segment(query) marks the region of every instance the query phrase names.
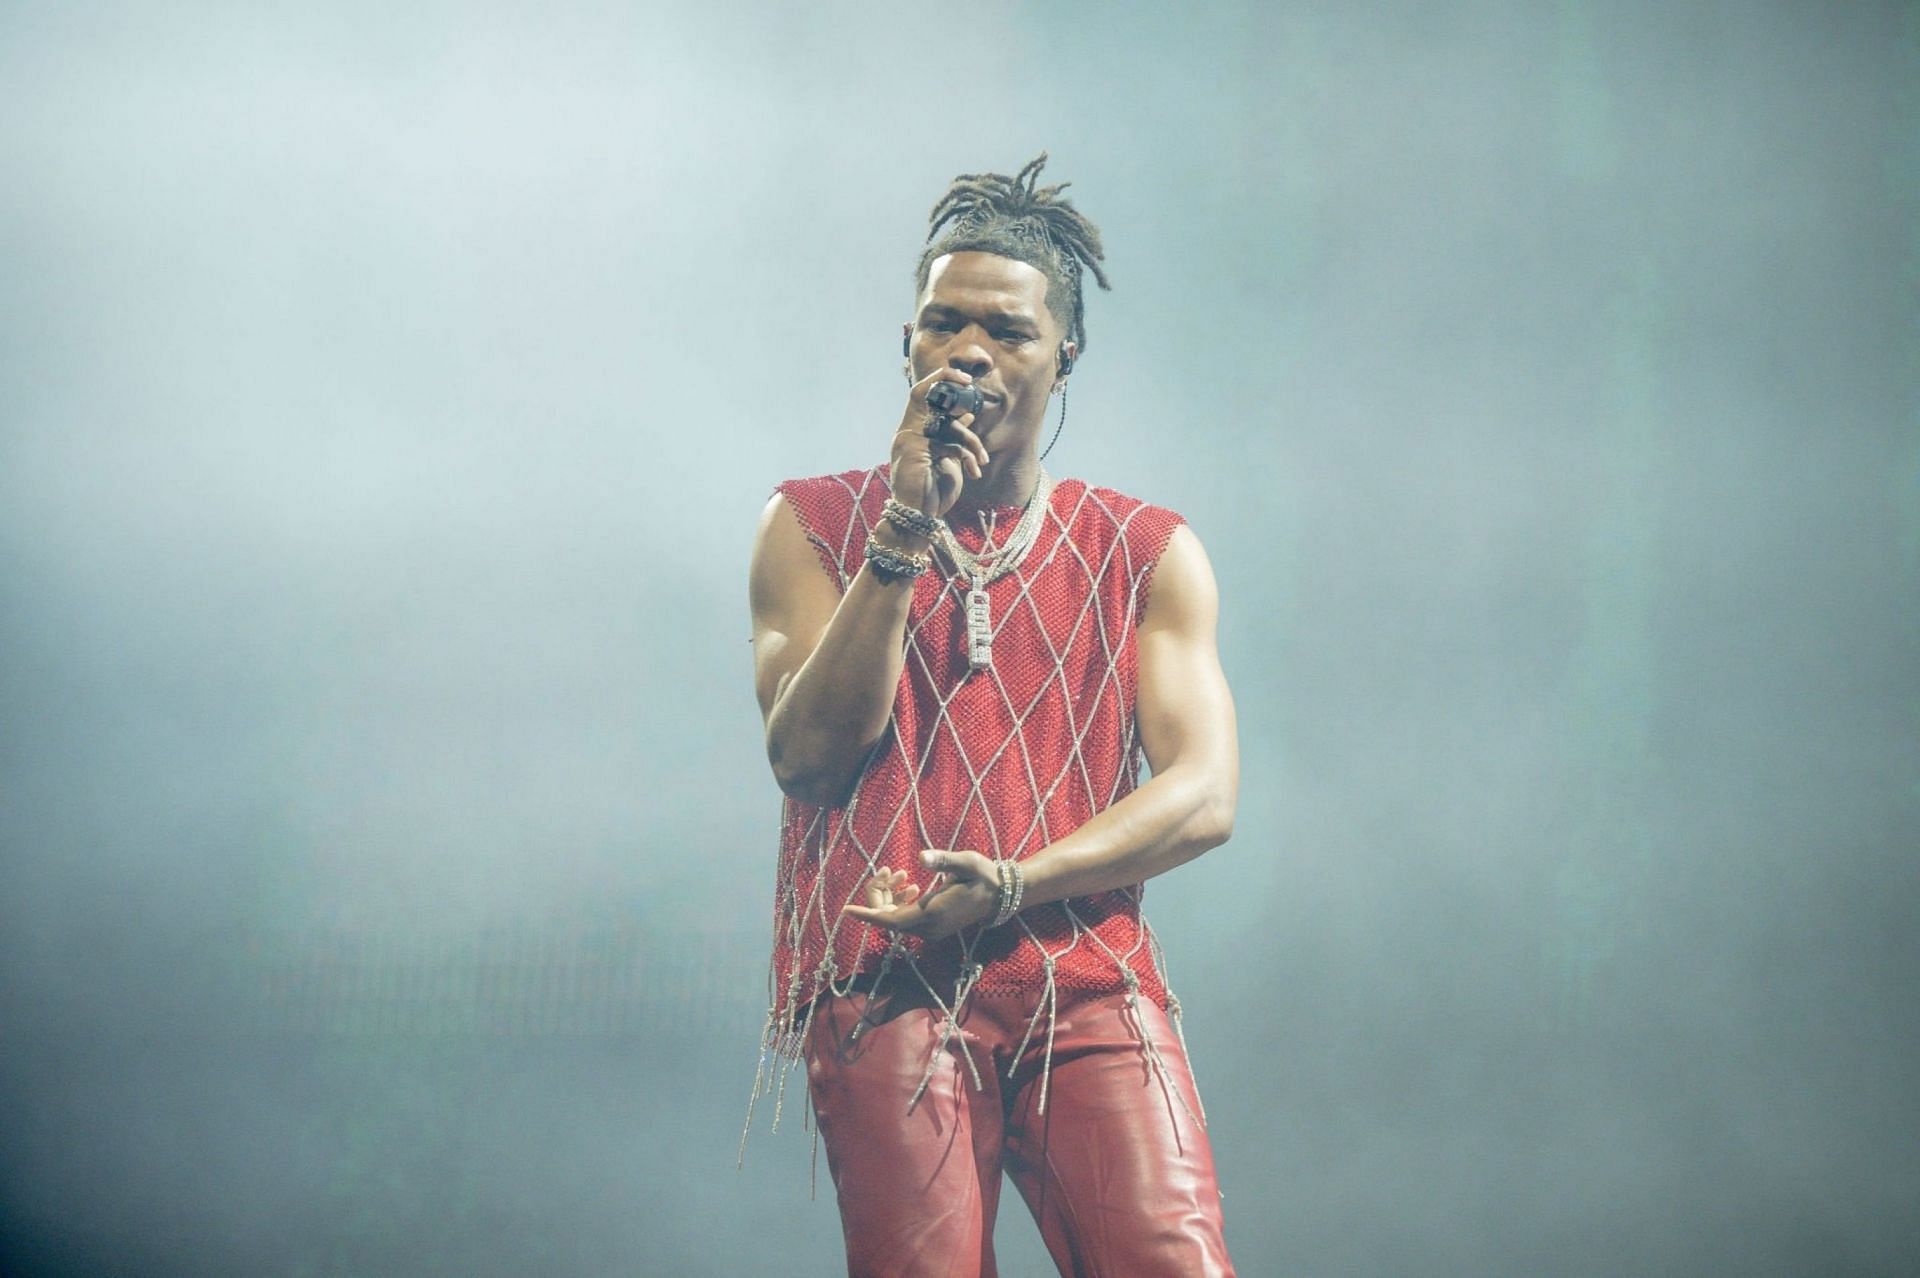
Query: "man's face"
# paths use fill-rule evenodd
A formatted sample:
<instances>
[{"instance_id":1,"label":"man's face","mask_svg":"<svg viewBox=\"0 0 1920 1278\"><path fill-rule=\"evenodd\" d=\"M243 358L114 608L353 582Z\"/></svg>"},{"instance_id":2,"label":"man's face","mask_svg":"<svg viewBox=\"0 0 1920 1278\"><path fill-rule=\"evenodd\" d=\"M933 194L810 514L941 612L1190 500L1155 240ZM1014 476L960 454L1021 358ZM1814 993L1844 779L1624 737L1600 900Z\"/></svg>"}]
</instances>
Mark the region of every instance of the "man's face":
<instances>
[{"instance_id":1,"label":"man's face","mask_svg":"<svg viewBox=\"0 0 1920 1278\"><path fill-rule=\"evenodd\" d=\"M969 372L986 401L973 426L992 455L1018 450L1036 438L1057 369L1060 327L1046 306L1047 276L1027 263L986 252L968 251L947 254L931 263L928 282L911 325L911 371L916 381L946 366Z\"/></svg>"}]
</instances>

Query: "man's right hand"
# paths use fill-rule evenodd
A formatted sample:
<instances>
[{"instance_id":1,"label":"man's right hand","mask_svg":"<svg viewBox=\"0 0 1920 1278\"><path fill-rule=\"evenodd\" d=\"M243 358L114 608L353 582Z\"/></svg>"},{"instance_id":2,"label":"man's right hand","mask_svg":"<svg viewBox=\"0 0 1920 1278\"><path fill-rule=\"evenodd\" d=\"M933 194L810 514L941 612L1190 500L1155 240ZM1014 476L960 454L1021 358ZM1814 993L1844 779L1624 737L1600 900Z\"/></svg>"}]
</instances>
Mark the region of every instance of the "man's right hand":
<instances>
[{"instance_id":1,"label":"man's right hand","mask_svg":"<svg viewBox=\"0 0 1920 1278\"><path fill-rule=\"evenodd\" d=\"M983 443L971 430L975 415L968 413L945 419L936 436L927 435L930 412L926 402L927 392L936 382L947 381L966 386L972 379L968 373L951 367L938 370L912 385L899 429L893 438L890 473L893 498L930 516L941 517L952 507L961 493L966 478L980 479L989 457Z\"/></svg>"}]
</instances>

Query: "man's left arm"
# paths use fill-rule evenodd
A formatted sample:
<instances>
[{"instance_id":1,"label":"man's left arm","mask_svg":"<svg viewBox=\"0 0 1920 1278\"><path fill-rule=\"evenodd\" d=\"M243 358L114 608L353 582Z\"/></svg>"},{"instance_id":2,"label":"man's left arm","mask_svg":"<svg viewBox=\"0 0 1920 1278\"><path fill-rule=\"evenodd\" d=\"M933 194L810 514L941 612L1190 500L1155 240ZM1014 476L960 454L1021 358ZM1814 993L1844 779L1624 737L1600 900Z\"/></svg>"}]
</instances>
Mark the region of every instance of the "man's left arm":
<instances>
[{"instance_id":1,"label":"man's left arm","mask_svg":"<svg viewBox=\"0 0 1920 1278\"><path fill-rule=\"evenodd\" d=\"M1216 649L1217 588L1208 558L1198 538L1183 524L1175 531L1154 570L1147 608L1138 632L1137 726L1152 777L1129 795L1020 863L1024 881L1022 907L1129 886L1174 868L1227 840L1232 831L1238 789L1238 747L1234 707ZM934 939L991 917L998 896L996 867L976 850L924 852L923 865L937 873L926 894L902 872L883 871L870 883L867 903L846 906L847 914Z\"/></svg>"},{"instance_id":2,"label":"man's left arm","mask_svg":"<svg viewBox=\"0 0 1920 1278\"><path fill-rule=\"evenodd\" d=\"M1232 833L1238 791L1238 747L1234 705L1217 653L1218 593L1208 557L1198 538L1184 523L1175 531L1154 570L1146 611L1138 633L1137 725L1152 777L1135 791L1024 862L1023 906L1092 894L1137 883L1171 869L1226 841Z\"/></svg>"}]
</instances>

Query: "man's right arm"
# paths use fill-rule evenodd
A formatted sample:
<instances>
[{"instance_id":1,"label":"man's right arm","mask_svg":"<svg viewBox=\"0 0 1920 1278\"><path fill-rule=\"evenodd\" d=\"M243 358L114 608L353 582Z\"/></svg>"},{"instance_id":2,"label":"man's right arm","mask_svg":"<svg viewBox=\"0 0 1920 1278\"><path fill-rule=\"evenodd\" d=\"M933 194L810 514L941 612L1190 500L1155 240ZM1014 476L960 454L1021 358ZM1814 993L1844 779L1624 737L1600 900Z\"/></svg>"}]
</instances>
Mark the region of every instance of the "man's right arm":
<instances>
[{"instance_id":1,"label":"man's right arm","mask_svg":"<svg viewBox=\"0 0 1920 1278\"><path fill-rule=\"evenodd\" d=\"M767 753L778 785L787 795L808 802L836 807L846 799L889 720L904 661L904 635L914 580L885 581L864 563L843 596L838 593L784 496L777 493L765 507L755 539L750 575L756 689L765 724ZM925 545L883 522L874 535L880 542L908 552L925 552Z\"/></svg>"},{"instance_id":2,"label":"man's right arm","mask_svg":"<svg viewBox=\"0 0 1920 1278\"><path fill-rule=\"evenodd\" d=\"M784 496L776 493L764 510L755 539L750 575L756 686L765 726L768 757L780 788L793 798L830 807L844 804L888 723L904 662L904 636L915 578L885 580L863 561L844 594L838 594ZM935 382L970 383L968 372L942 367L913 384L892 443L889 476L895 498L929 515L946 513L968 478L979 480L989 459L968 412L952 418L938 443L928 436L926 394ZM928 541L881 519L871 535L882 546L912 555L928 552Z\"/></svg>"}]
</instances>

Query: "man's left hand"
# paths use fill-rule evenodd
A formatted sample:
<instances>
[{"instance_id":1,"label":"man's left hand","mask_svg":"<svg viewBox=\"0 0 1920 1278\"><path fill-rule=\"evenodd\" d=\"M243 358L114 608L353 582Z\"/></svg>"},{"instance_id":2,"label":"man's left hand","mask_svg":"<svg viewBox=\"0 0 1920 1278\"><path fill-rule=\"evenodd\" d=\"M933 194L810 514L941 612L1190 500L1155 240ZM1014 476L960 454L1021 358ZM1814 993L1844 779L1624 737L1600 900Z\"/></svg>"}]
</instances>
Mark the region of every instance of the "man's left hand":
<instances>
[{"instance_id":1,"label":"man's left hand","mask_svg":"<svg viewBox=\"0 0 1920 1278\"><path fill-rule=\"evenodd\" d=\"M998 905L1000 887L997 864L976 851L964 850L928 850L921 853L922 864L937 873L925 893L901 870L880 870L867 881L867 905L847 904L842 913L875 925L936 941L992 917Z\"/></svg>"}]
</instances>

